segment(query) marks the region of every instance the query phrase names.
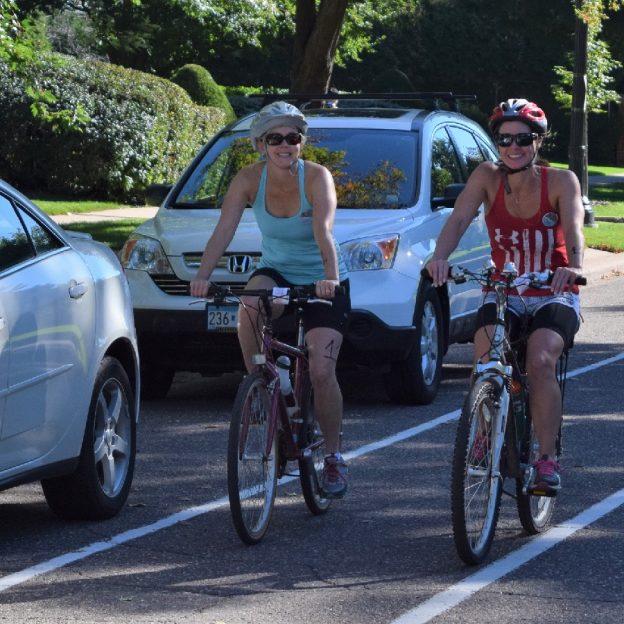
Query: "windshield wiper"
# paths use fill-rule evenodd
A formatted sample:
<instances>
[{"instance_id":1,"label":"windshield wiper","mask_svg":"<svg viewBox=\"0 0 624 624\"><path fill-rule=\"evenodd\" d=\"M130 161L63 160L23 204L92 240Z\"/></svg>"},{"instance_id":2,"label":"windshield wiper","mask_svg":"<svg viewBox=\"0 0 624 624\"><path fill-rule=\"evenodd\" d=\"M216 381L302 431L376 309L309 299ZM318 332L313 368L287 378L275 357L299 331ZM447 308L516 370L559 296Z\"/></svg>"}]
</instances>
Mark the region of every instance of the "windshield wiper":
<instances>
[{"instance_id":1,"label":"windshield wiper","mask_svg":"<svg viewBox=\"0 0 624 624\"><path fill-rule=\"evenodd\" d=\"M206 209L217 208L217 206L214 206L212 202L204 201L198 201L196 202L176 202L170 205L169 208L182 209Z\"/></svg>"}]
</instances>

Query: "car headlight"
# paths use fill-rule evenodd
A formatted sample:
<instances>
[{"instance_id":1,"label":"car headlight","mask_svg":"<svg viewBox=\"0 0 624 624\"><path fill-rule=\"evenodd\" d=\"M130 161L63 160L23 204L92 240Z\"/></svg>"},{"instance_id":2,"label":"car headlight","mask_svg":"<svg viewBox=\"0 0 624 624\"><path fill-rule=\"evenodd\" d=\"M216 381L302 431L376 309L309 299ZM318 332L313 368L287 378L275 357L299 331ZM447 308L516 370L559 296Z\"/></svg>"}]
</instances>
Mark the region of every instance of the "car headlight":
<instances>
[{"instance_id":1,"label":"car headlight","mask_svg":"<svg viewBox=\"0 0 624 624\"><path fill-rule=\"evenodd\" d=\"M392 267L398 248L399 238L399 234L380 237L362 239L346 242L341 245L341 249L348 271L354 271L388 269Z\"/></svg>"},{"instance_id":2,"label":"car headlight","mask_svg":"<svg viewBox=\"0 0 624 624\"><path fill-rule=\"evenodd\" d=\"M121 263L124 269L129 269L142 270L152 274L164 275L165 274L173 274L173 270L165 253L160 243L156 240L151 238L135 235L127 240L122 249L120 256Z\"/></svg>"}]
</instances>

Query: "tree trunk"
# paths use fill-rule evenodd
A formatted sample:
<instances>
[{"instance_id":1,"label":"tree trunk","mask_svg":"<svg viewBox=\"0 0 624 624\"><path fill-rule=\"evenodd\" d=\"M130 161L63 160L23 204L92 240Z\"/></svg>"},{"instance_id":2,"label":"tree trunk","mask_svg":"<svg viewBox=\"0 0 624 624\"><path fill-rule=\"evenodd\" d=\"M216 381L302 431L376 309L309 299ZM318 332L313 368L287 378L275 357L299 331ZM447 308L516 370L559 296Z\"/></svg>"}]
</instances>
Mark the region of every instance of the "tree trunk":
<instances>
[{"instance_id":1,"label":"tree trunk","mask_svg":"<svg viewBox=\"0 0 624 624\"><path fill-rule=\"evenodd\" d=\"M580 182L582 197L585 213L584 224L591 227L595 225L594 216L588 196L588 144L587 121L587 53L588 24L577 15L575 23L575 39L573 84L571 116L571 130L568 156L570 169L576 174ZM582 5L582 0L576 0L576 5L579 10Z\"/></svg>"},{"instance_id":2,"label":"tree trunk","mask_svg":"<svg viewBox=\"0 0 624 624\"><path fill-rule=\"evenodd\" d=\"M349 0L322 0L317 11L314 0L297 0L296 17L296 29L292 60L290 79L290 90L294 93L326 93L330 85L334 59Z\"/></svg>"}]
</instances>

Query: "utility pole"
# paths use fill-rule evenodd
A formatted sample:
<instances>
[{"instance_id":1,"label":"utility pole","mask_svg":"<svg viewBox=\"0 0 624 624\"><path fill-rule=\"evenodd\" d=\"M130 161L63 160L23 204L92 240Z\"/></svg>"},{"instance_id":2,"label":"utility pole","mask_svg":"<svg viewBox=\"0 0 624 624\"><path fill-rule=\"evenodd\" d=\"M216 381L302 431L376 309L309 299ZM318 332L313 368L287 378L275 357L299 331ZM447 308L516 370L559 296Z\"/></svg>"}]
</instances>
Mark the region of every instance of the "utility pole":
<instances>
[{"instance_id":1,"label":"utility pole","mask_svg":"<svg viewBox=\"0 0 624 624\"><path fill-rule=\"evenodd\" d=\"M587 50L588 26L586 22L577 15L575 22L575 48L573 82L570 141L568 155L570 168L577 176L581 186L582 200L585 212L584 219L584 225L590 227L596 227L593 210L588 195L588 155L587 110ZM577 10L582 8L582 0L575 0Z\"/></svg>"}]
</instances>

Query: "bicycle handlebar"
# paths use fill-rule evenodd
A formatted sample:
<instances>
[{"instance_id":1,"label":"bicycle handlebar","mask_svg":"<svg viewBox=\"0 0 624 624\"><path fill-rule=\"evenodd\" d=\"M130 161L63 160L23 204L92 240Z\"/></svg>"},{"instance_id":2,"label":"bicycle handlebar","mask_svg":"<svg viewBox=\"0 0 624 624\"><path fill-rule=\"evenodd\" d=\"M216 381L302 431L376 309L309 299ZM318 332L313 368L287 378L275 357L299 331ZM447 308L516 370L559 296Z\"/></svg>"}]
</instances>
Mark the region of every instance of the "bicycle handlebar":
<instances>
[{"instance_id":1,"label":"bicycle handlebar","mask_svg":"<svg viewBox=\"0 0 624 624\"><path fill-rule=\"evenodd\" d=\"M229 297L235 297L239 299L244 296L248 296L271 299L281 299L286 303L298 302L303 303L313 300L322 301L329 303L332 300L319 298L316 294L315 289L315 284L290 287L275 287L266 289L249 289L233 292L230 287L212 283L211 282L209 290L208 297L212 297L216 301L222 301ZM336 286L335 291L335 295L345 295L345 288L342 286Z\"/></svg>"},{"instance_id":2,"label":"bicycle handlebar","mask_svg":"<svg viewBox=\"0 0 624 624\"><path fill-rule=\"evenodd\" d=\"M467 269L457 265L450 265L448 273L448 279L456 283L463 283L470 279L482 283L509 282L508 285L512 287L515 285L513 281L519 277L526 279L528 284L534 286L538 286L549 285L552 281L554 274L553 270L547 270L540 272L534 272L523 275L513 276L509 279L502 280L493 278L493 273L498 272L496 269L491 269L487 268L477 272L473 272ZM584 276L577 276L573 284L583 286L587 285L587 278ZM431 277L427 269L423 268L421 271L421 277L431 281Z\"/></svg>"}]
</instances>

